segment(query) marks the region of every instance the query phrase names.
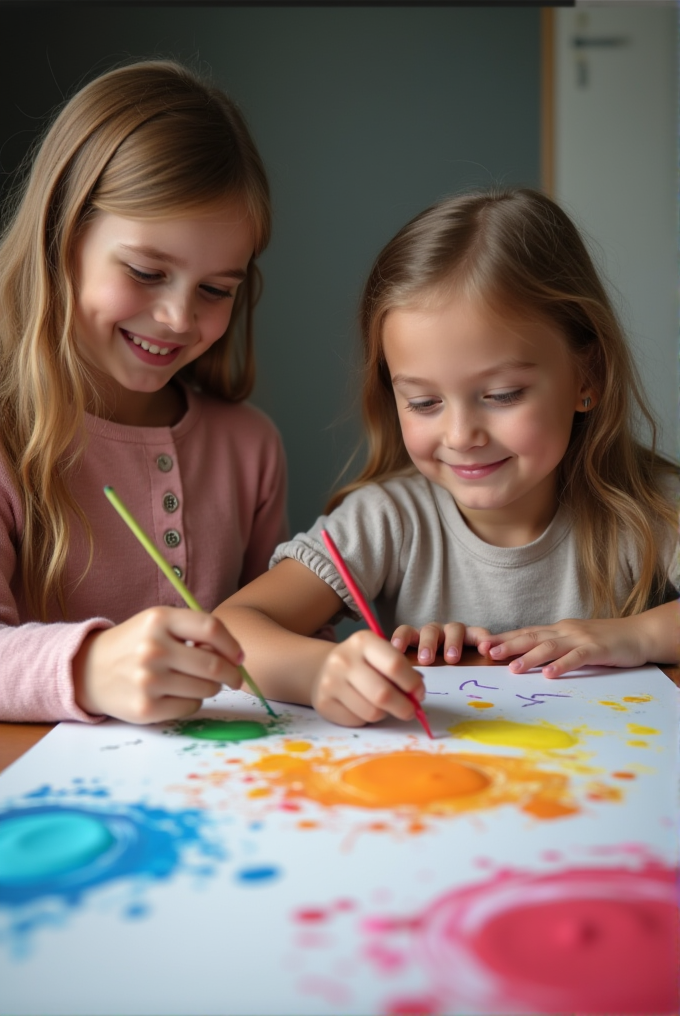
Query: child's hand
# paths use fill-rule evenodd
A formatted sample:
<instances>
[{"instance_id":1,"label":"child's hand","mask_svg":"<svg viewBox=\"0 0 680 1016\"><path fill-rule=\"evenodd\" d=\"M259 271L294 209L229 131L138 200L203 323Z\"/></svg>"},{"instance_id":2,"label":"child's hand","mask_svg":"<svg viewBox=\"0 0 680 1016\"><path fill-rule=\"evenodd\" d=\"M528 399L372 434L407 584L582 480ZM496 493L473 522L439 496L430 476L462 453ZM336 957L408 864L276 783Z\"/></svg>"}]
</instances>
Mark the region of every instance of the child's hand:
<instances>
[{"instance_id":1,"label":"child's hand","mask_svg":"<svg viewBox=\"0 0 680 1016\"><path fill-rule=\"evenodd\" d=\"M402 720L411 720L415 715L414 705L404 693L413 693L419 702L425 697L425 688L421 677L387 641L370 632L359 631L332 649L312 684L311 703L320 714L332 722L346 726L357 726L382 720L388 713Z\"/></svg>"},{"instance_id":2,"label":"child's hand","mask_svg":"<svg viewBox=\"0 0 680 1016\"><path fill-rule=\"evenodd\" d=\"M241 677L237 667L243 655L238 644L219 620L211 615L186 609L153 607L110 629L90 633L73 661L73 675L76 701L81 708L92 714L103 714L134 723L147 724L187 716L199 708L203 699L216 695L225 683L235 689L241 687Z\"/></svg>"},{"instance_id":3,"label":"child's hand","mask_svg":"<svg viewBox=\"0 0 680 1016\"><path fill-rule=\"evenodd\" d=\"M478 651L497 661L523 654L508 665L512 673L523 673L534 667L542 666L542 672L548 678L557 678L568 672L587 665L597 665L621 667L634 667L648 662L655 657L649 639L648 618L656 612L651 611L625 618L592 620L565 619L552 625L532 626L495 635L478 645Z\"/></svg>"},{"instance_id":4,"label":"child's hand","mask_svg":"<svg viewBox=\"0 0 680 1016\"><path fill-rule=\"evenodd\" d=\"M424 666L433 663L440 645L444 644L444 659L446 663L455 664L460 658L463 645L479 646L481 641L487 641L491 636L487 629L479 627L468 627L458 622L452 622L443 625L433 622L423 626L420 630L408 625L401 625L394 631L391 641L392 645L403 653L411 646L418 646L417 659L419 664Z\"/></svg>"}]
</instances>

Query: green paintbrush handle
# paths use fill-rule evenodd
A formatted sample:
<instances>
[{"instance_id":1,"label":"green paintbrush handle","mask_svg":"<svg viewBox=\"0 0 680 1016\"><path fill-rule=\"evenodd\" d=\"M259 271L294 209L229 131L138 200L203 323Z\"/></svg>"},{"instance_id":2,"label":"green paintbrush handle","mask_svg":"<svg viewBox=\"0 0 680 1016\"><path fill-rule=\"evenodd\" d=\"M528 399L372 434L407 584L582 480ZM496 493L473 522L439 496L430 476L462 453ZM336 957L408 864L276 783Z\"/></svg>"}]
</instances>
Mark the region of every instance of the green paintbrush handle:
<instances>
[{"instance_id":1,"label":"green paintbrush handle","mask_svg":"<svg viewBox=\"0 0 680 1016\"><path fill-rule=\"evenodd\" d=\"M202 611L201 607L188 589L153 543L146 533L115 492L112 487L108 485L104 487L104 492L107 498L160 569L181 596L188 607L196 611ZM241 664L238 668L242 678L251 690L260 700L270 714L275 717L277 716L253 680Z\"/></svg>"}]
</instances>

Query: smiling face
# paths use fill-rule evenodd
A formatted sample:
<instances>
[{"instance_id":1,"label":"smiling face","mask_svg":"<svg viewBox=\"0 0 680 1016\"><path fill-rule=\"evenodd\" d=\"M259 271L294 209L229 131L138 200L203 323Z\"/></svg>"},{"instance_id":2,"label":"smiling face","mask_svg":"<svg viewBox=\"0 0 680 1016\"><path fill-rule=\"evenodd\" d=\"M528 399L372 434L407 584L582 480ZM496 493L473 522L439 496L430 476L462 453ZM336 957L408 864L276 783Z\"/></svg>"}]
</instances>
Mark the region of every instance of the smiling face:
<instances>
[{"instance_id":1,"label":"smiling face","mask_svg":"<svg viewBox=\"0 0 680 1016\"><path fill-rule=\"evenodd\" d=\"M166 386L175 373L206 351L226 330L230 320L236 291L243 279L254 250L253 225L239 203L226 202L185 217L162 219L133 219L99 211L83 233L76 248L76 342L81 355L94 370L94 376L108 413L120 422L161 423L173 405Z\"/></svg>"},{"instance_id":2,"label":"smiling face","mask_svg":"<svg viewBox=\"0 0 680 1016\"><path fill-rule=\"evenodd\" d=\"M500 316L469 297L450 295L417 308L392 310L383 324L383 350L391 377L404 443L414 464L423 475L451 493L470 528L485 541L500 546L517 546L533 541L545 530L557 508L556 470L568 446L575 412L582 409L585 392L595 401L561 332L546 320L521 320Z\"/></svg>"}]
</instances>

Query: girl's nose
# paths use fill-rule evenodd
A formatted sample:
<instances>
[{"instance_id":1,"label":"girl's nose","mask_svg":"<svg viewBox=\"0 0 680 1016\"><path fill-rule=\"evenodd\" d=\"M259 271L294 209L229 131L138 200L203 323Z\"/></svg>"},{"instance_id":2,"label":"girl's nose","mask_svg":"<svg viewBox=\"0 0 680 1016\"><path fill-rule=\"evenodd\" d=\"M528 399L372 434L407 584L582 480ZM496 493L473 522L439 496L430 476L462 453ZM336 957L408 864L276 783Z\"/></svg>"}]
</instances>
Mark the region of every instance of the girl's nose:
<instances>
[{"instance_id":1,"label":"girl's nose","mask_svg":"<svg viewBox=\"0 0 680 1016\"><path fill-rule=\"evenodd\" d=\"M154 312L154 317L157 322L167 326L176 333L189 332L195 320L195 313L193 299L190 294L178 292L164 294L157 302Z\"/></svg>"},{"instance_id":2,"label":"girl's nose","mask_svg":"<svg viewBox=\"0 0 680 1016\"><path fill-rule=\"evenodd\" d=\"M464 451L473 447L478 447L486 443L485 433L474 413L468 409L460 407L449 411L446 416L443 437L443 441L446 446L457 451Z\"/></svg>"}]
</instances>

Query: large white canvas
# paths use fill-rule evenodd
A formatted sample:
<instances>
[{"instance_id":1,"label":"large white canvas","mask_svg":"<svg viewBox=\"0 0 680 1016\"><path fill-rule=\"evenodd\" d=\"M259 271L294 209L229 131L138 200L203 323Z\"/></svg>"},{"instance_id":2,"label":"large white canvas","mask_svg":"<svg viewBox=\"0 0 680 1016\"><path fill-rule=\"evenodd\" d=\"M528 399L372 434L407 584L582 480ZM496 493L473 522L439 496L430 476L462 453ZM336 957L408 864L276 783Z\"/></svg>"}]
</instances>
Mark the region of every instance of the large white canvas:
<instances>
[{"instance_id":1,"label":"large white canvas","mask_svg":"<svg viewBox=\"0 0 680 1016\"><path fill-rule=\"evenodd\" d=\"M0 1013L13 1016L157 1014L263 1016L408 1012L420 998L424 1013L501 1012L484 985L437 972L431 947L426 955L416 921L450 893L500 878L538 877L573 869L642 869L651 864L673 869L678 863L678 691L654 666L629 671L594 669L551 683L537 673L518 677L503 667L424 668L428 694L425 707L436 738L430 742L418 724L389 721L357 730L332 726L305 707L274 704L280 717L264 738L224 744L184 736L173 723L142 729L111 720L97 725L61 724L0 777L0 815L43 806L83 809L91 814L132 818L155 813L155 828L178 844L164 874L140 867L69 894L61 890L20 903L0 903ZM455 755L473 766L475 755L498 776L496 796L477 806L470 794L462 810L419 805L379 807L318 800L344 786L340 760L403 753ZM455 737L457 724L500 720L566 732L575 742L564 748L534 749ZM199 717L272 722L249 695L227 691L204 705ZM553 816L524 808L551 774L564 778L566 810ZM298 781L261 765L272 756L290 758L304 776ZM539 776L512 798L512 759ZM310 791L312 773L320 773L322 792ZM442 969L455 958L444 955Z\"/></svg>"}]
</instances>

